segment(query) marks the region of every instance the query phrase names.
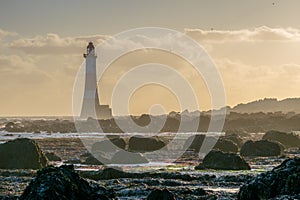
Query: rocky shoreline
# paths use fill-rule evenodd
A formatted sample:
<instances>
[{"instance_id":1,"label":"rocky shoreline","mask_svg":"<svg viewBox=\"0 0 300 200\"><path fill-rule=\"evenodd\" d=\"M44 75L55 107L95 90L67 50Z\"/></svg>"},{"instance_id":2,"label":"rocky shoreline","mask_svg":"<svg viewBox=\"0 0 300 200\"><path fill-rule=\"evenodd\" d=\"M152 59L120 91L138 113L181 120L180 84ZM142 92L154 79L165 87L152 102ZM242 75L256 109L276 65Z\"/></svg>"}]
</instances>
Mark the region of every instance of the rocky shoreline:
<instances>
[{"instance_id":1,"label":"rocky shoreline","mask_svg":"<svg viewBox=\"0 0 300 200\"><path fill-rule=\"evenodd\" d=\"M75 122L73 117L56 118L39 117L41 118L0 118L0 129L9 132L30 132L39 133L43 132L52 133L97 132L112 133L125 133L117 124L115 118L109 119L98 120L91 118L84 120L76 120ZM226 116L223 131L230 133L246 134L249 133L258 133L265 132L272 129L286 132L290 132L294 130L300 130L300 114L291 112L287 113L280 112L270 113L257 112L251 113L244 113L230 112ZM195 114L187 112L180 113L173 112L162 116L152 116L145 114L138 116L115 117L120 122L127 124L128 121L133 120L138 125L144 127L151 121L155 126L160 127L159 129L142 129L147 132L153 132L153 130L160 130L160 132L178 132L181 120L185 123L198 123L198 127L195 131L192 127L185 127L184 132L207 132L211 118L211 113L209 112L200 113ZM127 127L134 132L139 132L133 127ZM165 121L164 126L161 128L159 123ZM96 123L101 126L101 130L94 124Z\"/></svg>"},{"instance_id":2,"label":"rocky shoreline","mask_svg":"<svg viewBox=\"0 0 300 200\"><path fill-rule=\"evenodd\" d=\"M76 199L79 193L89 199L166 199L295 199L299 198L300 174L300 149L294 135L275 131L264 134L269 138L251 138L255 141L231 135L221 137L214 149L201 160L198 156L200 149L193 148L203 144L203 136L199 135L192 138L186 151L175 163L169 164L152 162L151 160L134 165L136 163L124 163L103 165L88 152L80 139L76 138L52 138L31 140L23 138L17 139L0 145L0 162L7 164L11 162L8 166L3 165L0 170L0 199L42 199L33 196L43 195L37 191L47 191L54 194L68 191L72 196L66 196L66 199ZM129 143L130 139L113 136L107 138L121 148L133 153L147 152L140 143ZM169 140L153 138L149 140L141 139L141 141L154 145L150 148L160 147ZM96 152L105 146L105 142L100 142L93 148ZM2 146L11 148L9 159L5 157L6 153ZM18 160L10 159L15 153L19 156ZM293 140L294 144L289 146L289 140ZM54 195L51 199L61 199ZM210 143L215 138L209 138ZM283 181L286 176L287 180ZM85 195L87 192L90 196Z\"/></svg>"},{"instance_id":3,"label":"rocky shoreline","mask_svg":"<svg viewBox=\"0 0 300 200\"><path fill-rule=\"evenodd\" d=\"M180 164L168 166L161 166L153 171L143 172L149 166L141 166L137 168L136 173L126 172L126 166L121 166L124 171L120 171L114 168L92 165L82 165L80 164L74 165L74 171L82 178L92 184L100 186L109 191L113 191L114 198L110 197L109 199L147 199L151 192L157 189L166 189L174 195L175 199L235 199L239 198L239 189L246 183L250 183L269 169L280 164L289 157L300 157L300 151L296 155L294 149L291 154L287 151L285 157L263 157L247 158L246 160L253 170L232 171L234 170L214 170L210 169L202 170L194 170L195 164ZM26 188L36 175L39 170L25 169L0 169L0 199L17 199L22 195ZM50 162L51 165L60 166L62 162Z\"/></svg>"},{"instance_id":4,"label":"rocky shoreline","mask_svg":"<svg viewBox=\"0 0 300 200\"><path fill-rule=\"evenodd\" d=\"M263 176L260 170L231 171L225 170L195 170L190 166L182 166L175 168L168 167L162 168L154 172L144 172L130 173L107 167L103 169L95 170L84 170L83 166L76 165L74 172L84 180L91 184L100 188L105 188L105 191L111 191L111 196L107 199L147 199L151 192L157 189L167 189L177 199L248 199L240 196L246 192L239 194L240 188L250 188L246 183L253 184L257 177ZM2 170L0 172L0 180L1 184L0 189L1 199L17 199L22 195L29 183L33 181L38 174L45 172L38 170L23 169L15 170ZM252 163L259 164L259 160L252 160ZM68 165L69 169L73 170L73 165ZM298 173L298 179L300 165L297 165ZM275 163L278 163L285 159L283 158ZM270 170L267 174L273 173ZM54 185L58 183L51 183ZM287 161L282 162L286 163Z\"/></svg>"},{"instance_id":5,"label":"rocky shoreline","mask_svg":"<svg viewBox=\"0 0 300 200\"><path fill-rule=\"evenodd\" d=\"M167 171L151 174L139 173L139 175L128 173L130 174L116 172L110 169L106 169L102 175L102 171L77 171L81 176L92 182L109 190L115 191L115 196L119 199L146 199L152 190L162 188L167 189L175 195L177 199L205 199L209 198L213 199L217 199L216 197L231 199L236 199L238 188L246 181L253 180L251 179L257 175L255 174L224 175L217 176L212 173L210 174L201 173L197 175L189 175L182 171L176 172L167 172ZM0 191L2 199L17 199L23 192L27 186L36 174L36 172L25 170L20 171L0 171L1 188Z\"/></svg>"}]
</instances>

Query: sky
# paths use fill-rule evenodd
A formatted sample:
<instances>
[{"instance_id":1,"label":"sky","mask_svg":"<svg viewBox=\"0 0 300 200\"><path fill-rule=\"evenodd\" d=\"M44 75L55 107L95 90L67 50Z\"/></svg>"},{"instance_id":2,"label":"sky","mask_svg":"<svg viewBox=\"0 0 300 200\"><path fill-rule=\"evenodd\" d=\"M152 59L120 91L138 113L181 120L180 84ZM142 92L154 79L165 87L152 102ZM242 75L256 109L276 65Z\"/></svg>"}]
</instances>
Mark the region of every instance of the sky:
<instances>
[{"instance_id":1,"label":"sky","mask_svg":"<svg viewBox=\"0 0 300 200\"><path fill-rule=\"evenodd\" d=\"M111 36L130 29L142 27L160 27L172 29L184 33L202 45L216 64L223 81L226 95L226 104L230 106L268 97L281 99L300 96L299 86L300 82L300 1L296 0L285 1L281 0L249 0L245 1L235 0L220 1L216 0L172 0L158 1L124 0L120 1L112 0L107 1L99 0L54 0L50 1L42 0L2 0L0 5L0 116L38 115L72 115L72 95L75 78L79 68L84 60L83 55L88 41L93 41L96 45ZM196 78L194 73L186 63L164 54L155 52L149 54L137 53L115 63L100 82L100 101L104 104L111 104L111 91L118 78L135 64L149 62L154 58L161 58L165 61L155 60L157 62L163 62L174 67L181 73L185 74L193 86L201 108L206 110L211 108L209 95L201 78ZM130 99L130 109L133 114L147 113L152 104L164 104L166 112L185 109L179 108L175 95L163 88L152 85L141 88Z\"/></svg>"}]
</instances>

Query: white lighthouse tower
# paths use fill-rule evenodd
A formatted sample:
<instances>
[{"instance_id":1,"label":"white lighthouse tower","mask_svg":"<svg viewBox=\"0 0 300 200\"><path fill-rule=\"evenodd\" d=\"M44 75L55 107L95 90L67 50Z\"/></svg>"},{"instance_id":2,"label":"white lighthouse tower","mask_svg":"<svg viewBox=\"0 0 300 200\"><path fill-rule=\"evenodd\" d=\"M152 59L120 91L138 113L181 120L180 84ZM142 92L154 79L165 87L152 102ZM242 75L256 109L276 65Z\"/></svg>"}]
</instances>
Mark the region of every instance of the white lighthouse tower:
<instances>
[{"instance_id":1,"label":"white lighthouse tower","mask_svg":"<svg viewBox=\"0 0 300 200\"><path fill-rule=\"evenodd\" d=\"M95 52L95 48L92 42L89 42L88 46L87 47L86 53L84 54L83 55L86 60L85 64L86 70L85 88L84 92L82 108L80 116L81 118L85 119L89 117L94 117L102 119L107 119L112 117L112 113L111 110L108 105L100 105L98 93L98 91L96 73L96 62L97 56Z\"/></svg>"}]
</instances>

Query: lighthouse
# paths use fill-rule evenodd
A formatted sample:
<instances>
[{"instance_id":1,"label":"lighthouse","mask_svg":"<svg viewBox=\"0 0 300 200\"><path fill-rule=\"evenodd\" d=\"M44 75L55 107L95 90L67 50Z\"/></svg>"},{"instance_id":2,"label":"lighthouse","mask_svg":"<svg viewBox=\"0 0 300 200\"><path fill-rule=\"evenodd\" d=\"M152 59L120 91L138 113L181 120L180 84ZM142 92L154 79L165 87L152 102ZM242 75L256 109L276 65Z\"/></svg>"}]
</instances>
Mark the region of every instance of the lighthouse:
<instances>
[{"instance_id":1,"label":"lighthouse","mask_svg":"<svg viewBox=\"0 0 300 200\"><path fill-rule=\"evenodd\" d=\"M89 42L86 51L83 55L85 59L85 84L83 100L80 118L85 119L89 117L95 117L99 119L108 119L112 117L112 112L108 105L101 105L99 99L97 83L96 68L96 62L97 56L95 50L95 48L92 42Z\"/></svg>"}]
</instances>

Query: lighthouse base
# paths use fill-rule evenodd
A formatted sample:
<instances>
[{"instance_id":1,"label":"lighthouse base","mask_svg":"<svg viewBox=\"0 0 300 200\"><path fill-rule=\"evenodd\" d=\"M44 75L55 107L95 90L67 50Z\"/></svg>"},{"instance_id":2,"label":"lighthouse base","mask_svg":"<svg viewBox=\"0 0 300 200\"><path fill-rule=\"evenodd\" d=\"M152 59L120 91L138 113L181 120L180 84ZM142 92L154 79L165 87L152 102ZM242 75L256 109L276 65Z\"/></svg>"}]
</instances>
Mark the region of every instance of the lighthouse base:
<instances>
[{"instance_id":1,"label":"lighthouse base","mask_svg":"<svg viewBox=\"0 0 300 200\"><path fill-rule=\"evenodd\" d=\"M109 105L101 105L96 103L96 102L92 100L88 100L83 103L83 105L82 110L80 116L81 119L86 119L90 117L92 118L103 119L111 119L112 117L112 111Z\"/></svg>"},{"instance_id":2,"label":"lighthouse base","mask_svg":"<svg viewBox=\"0 0 300 200\"><path fill-rule=\"evenodd\" d=\"M96 108L96 114L98 119L111 119L112 117L112 111L110 107L109 109L109 105L98 105Z\"/></svg>"}]
</instances>

